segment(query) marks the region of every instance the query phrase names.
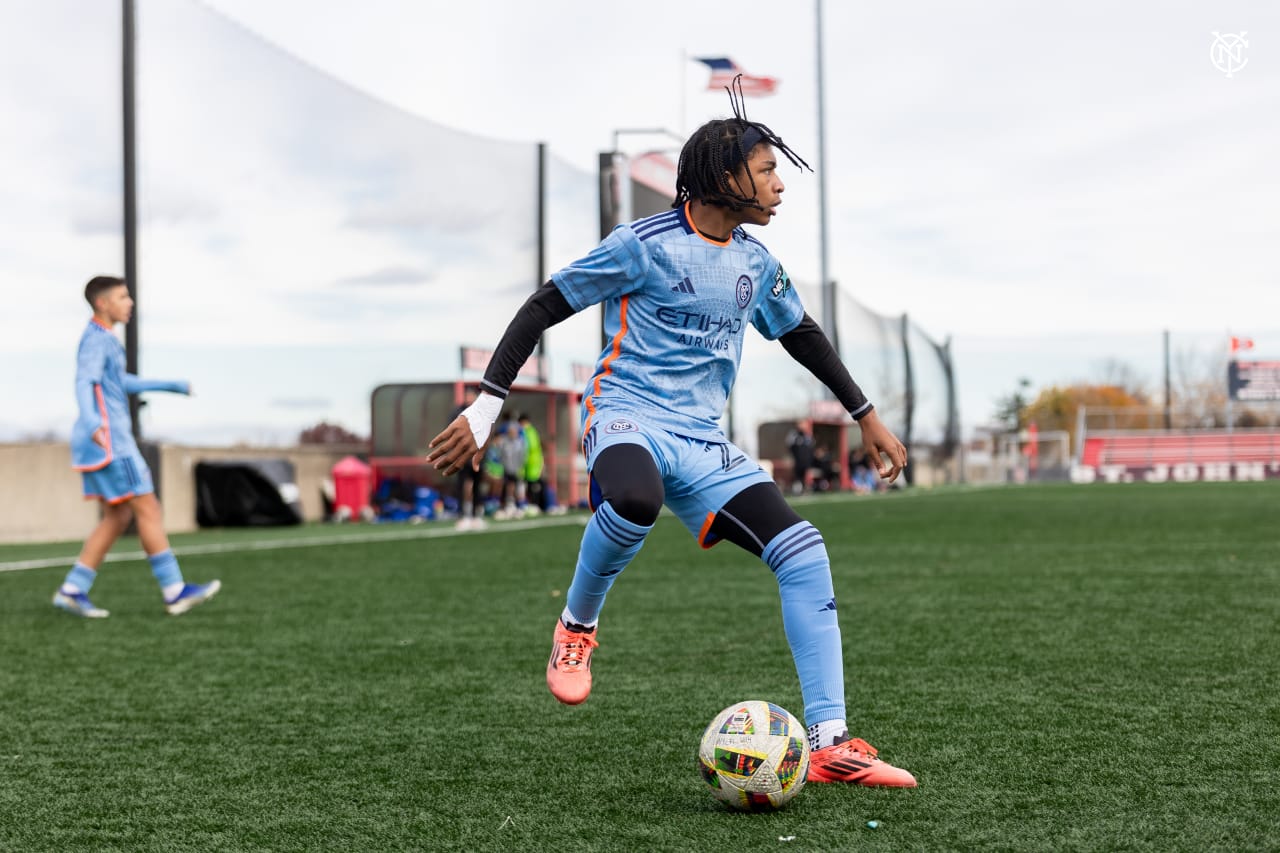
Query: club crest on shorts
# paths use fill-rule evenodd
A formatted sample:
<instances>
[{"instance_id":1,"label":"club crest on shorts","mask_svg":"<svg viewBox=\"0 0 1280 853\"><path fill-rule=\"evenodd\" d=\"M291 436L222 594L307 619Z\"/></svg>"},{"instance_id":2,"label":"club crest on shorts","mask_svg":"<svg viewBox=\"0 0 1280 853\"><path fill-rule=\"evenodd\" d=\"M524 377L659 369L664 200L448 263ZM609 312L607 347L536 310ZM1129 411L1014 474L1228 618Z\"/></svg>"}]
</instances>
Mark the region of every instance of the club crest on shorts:
<instances>
[{"instance_id":1,"label":"club crest on shorts","mask_svg":"<svg viewBox=\"0 0 1280 853\"><path fill-rule=\"evenodd\" d=\"M746 308L750 302L753 291L753 284L751 278L746 275L741 275L737 281L736 288L736 294L737 304L739 308Z\"/></svg>"},{"instance_id":2,"label":"club crest on shorts","mask_svg":"<svg viewBox=\"0 0 1280 853\"><path fill-rule=\"evenodd\" d=\"M611 421L605 428L605 433L613 434L638 431L638 426L629 420L623 419Z\"/></svg>"}]
</instances>

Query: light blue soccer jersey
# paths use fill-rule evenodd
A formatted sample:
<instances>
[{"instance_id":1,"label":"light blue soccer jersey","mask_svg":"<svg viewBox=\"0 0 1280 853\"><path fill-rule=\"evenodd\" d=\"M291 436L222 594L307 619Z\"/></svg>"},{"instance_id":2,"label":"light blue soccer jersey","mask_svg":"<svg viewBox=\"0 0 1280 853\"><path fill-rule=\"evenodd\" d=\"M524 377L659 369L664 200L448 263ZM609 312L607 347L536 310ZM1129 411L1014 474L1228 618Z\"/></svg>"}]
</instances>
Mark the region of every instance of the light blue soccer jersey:
<instances>
[{"instance_id":1,"label":"light blue soccer jersey","mask_svg":"<svg viewBox=\"0 0 1280 853\"><path fill-rule=\"evenodd\" d=\"M713 441L725 440L719 422L738 370L746 326L750 323L769 341L794 329L804 317L801 302L782 266L760 242L738 227L724 244L701 235L691 224L686 206L616 227L590 254L553 274L552 280L575 311L603 302L605 330L610 342L599 358L583 399L585 420L601 409L631 415L676 434Z\"/></svg>"},{"instance_id":2,"label":"light blue soccer jersey","mask_svg":"<svg viewBox=\"0 0 1280 853\"><path fill-rule=\"evenodd\" d=\"M81 338L78 351L75 389L79 415L72 429L70 442L73 467L83 471L99 470L115 460L139 453L133 436L128 394L152 390L188 393L189 387L186 382L146 381L126 372L126 358L124 348L111 330L91 319ZM93 441L92 435L100 427L104 427L108 445L105 449Z\"/></svg>"}]
</instances>

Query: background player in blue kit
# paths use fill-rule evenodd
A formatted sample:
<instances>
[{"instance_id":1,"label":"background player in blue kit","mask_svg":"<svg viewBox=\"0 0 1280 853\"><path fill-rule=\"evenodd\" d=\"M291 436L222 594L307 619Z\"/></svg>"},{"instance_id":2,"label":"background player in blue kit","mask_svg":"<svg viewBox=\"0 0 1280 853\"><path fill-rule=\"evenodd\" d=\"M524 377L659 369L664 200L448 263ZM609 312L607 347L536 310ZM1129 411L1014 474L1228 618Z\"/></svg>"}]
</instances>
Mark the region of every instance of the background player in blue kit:
<instances>
[{"instance_id":1,"label":"background player in blue kit","mask_svg":"<svg viewBox=\"0 0 1280 853\"><path fill-rule=\"evenodd\" d=\"M603 303L608 339L583 396L582 431L594 512L584 534L566 605L555 627L546 681L558 701L577 705L589 696L598 617L611 584L639 551L664 502L705 548L727 539L764 560L779 584L785 632L799 675L811 748L810 781L911 787L914 776L879 759L875 749L847 731L841 638L828 557L821 534L790 507L769 475L726 437L718 423L737 373L746 326L752 325L767 339L775 339L833 392L861 427L863 442L880 476L892 482L907 464L905 447L880 420L820 328L806 313L782 265L741 225L767 225L776 213L784 187L777 173L779 151L798 167L808 166L765 125L747 120L739 92L730 91L735 117L710 121L694 132L681 151L673 210L616 227L590 254L555 273L520 309L500 341L483 379L481 396L431 442L430 461L446 473L479 462L509 388L544 330L593 304Z\"/></svg>"},{"instance_id":2,"label":"background player in blue kit","mask_svg":"<svg viewBox=\"0 0 1280 853\"><path fill-rule=\"evenodd\" d=\"M218 580L205 584L186 584L164 531L161 507L156 498L150 472L134 441L128 394L154 390L190 394L190 384L183 382L144 381L125 371L125 350L112 331L116 323L128 322L134 302L123 279L99 275L88 282L84 294L94 313L79 343L75 387L79 414L71 435L72 466L81 471L85 498L98 498L104 506L101 521L86 540L78 559L53 597L54 606L83 617L104 618L109 612L93 605L88 595L105 554L135 518L139 537L161 591L167 612L176 616L211 598L221 588Z\"/></svg>"}]
</instances>

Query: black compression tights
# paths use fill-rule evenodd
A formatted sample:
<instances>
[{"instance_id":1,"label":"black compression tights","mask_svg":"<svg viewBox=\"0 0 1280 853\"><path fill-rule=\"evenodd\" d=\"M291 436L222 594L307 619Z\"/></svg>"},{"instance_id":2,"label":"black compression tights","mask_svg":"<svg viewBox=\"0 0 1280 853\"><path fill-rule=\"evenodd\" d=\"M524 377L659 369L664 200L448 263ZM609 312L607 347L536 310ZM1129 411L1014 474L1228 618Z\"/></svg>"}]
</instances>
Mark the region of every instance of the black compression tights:
<instances>
[{"instance_id":1,"label":"black compression tights","mask_svg":"<svg viewBox=\"0 0 1280 853\"><path fill-rule=\"evenodd\" d=\"M591 471L593 501L596 506L607 500L619 516L636 525L651 526L657 518L664 499L662 477L650 453L642 445L620 444L602 450ZM802 520L786 502L777 486L771 482L752 485L735 495L718 513L710 531L713 536L731 542L758 557L774 536Z\"/></svg>"}]
</instances>

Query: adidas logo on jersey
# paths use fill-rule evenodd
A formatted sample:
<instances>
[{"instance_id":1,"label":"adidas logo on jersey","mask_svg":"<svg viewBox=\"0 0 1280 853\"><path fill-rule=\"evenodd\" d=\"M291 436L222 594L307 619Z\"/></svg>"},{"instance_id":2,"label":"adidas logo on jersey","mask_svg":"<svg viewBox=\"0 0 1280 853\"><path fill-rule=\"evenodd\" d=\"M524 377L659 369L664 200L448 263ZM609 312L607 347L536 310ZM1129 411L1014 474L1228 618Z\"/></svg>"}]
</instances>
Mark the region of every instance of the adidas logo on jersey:
<instances>
[{"instance_id":1,"label":"adidas logo on jersey","mask_svg":"<svg viewBox=\"0 0 1280 853\"><path fill-rule=\"evenodd\" d=\"M689 277L685 277L681 282L671 288L672 291L687 294L694 295L695 291Z\"/></svg>"}]
</instances>

